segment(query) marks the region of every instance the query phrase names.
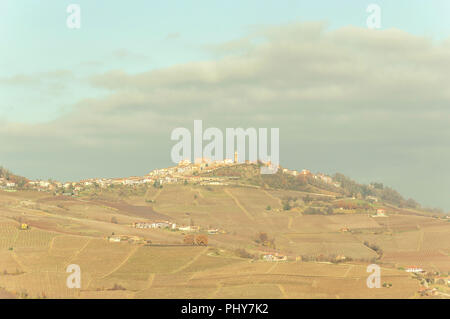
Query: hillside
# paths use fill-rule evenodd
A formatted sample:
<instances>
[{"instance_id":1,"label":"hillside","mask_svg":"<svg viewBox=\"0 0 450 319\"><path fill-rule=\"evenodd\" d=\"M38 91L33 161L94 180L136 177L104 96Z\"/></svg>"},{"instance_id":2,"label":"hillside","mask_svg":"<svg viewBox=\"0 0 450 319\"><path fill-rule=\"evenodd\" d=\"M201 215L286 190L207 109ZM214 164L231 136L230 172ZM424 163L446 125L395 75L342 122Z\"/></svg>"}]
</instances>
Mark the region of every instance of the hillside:
<instances>
[{"instance_id":1,"label":"hillside","mask_svg":"<svg viewBox=\"0 0 450 319\"><path fill-rule=\"evenodd\" d=\"M5 185L8 183L13 183L19 188L23 188L28 181L29 180L24 177L17 175L14 174L8 170L0 166L0 186Z\"/></svg>"},{"instance_id":2,"label":"hillside","mask_svg":"<svg viewBox=\"0 0 450 319\"><path fill-rule=\"evenodd\" d=\"M292 176L290 172L281 170L275 175L260 176L256 165L243 164L199 173L193 179L164 184L112 185L105 187L95 183L83 185L76 193L64 193L58 188L48 191L18 189L14 192L0 190L0 288L5 296L24 298L166 298L259 298L420 298L424 282L440 291L435 297L445 297L449 289L437 279L450 273L450 219L419 209L395 204L380 185L363 186L338 176L333 177L342 187L327 183L310 176ZM365 284L367 276L366 267L373 262L382 267L382 281L390 288L368 289ZM70 264L80 265L82 272L82 288L77 290L66 288L66 267ZM427 277L404 272L411 265L424 268ZM194 241L202 236L207 239L207 246ZM226 178L217 184L217 177ZM135 225L149 225L141 229ZM366 187L370 193L361 193Z\"/></svg>"},{"instance_id":3,"label":"hillside","mask_svg":"<svg viewBox=\"0 0 450 319\"><path fill-rule=\"evenodd\" d=\"M380 183L375 182L368 185L358 183L342 174L338 173L331 177L333 182L327 183L310 173L296 176L283 172L283 168L279 169L276 174L260 174L260 170L258 165L241 164L239 165L218 169L200 176L229 177L237 178L242 184L258 186L267 189L279 189L333 195L337 198L353 198L362 200L368 203L378 202L393 205L399 208L412 209L416 211L441 217L444 215L441 209L434 209L422 208L420 204L413 199L406 199L397 191Z\"/></svg>"}]
</instances>

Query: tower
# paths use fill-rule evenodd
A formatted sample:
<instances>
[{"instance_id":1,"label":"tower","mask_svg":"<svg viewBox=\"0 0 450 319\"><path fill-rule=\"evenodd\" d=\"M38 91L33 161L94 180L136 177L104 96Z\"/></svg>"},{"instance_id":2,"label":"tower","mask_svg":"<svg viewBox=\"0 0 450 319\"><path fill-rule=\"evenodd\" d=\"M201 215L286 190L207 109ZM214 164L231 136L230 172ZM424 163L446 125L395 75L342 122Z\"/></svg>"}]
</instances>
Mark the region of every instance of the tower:
<instances>
[{"instance_id":1,"label":"tower","mask_svg":"<svg viewBox=\"0 0 450 319\"><path fill-rule=\"evenodd\" d=\"M234 156L234 163L237 163L238 161L238 155L237 151L235 151Z\"/></svg>"}]
</instances>

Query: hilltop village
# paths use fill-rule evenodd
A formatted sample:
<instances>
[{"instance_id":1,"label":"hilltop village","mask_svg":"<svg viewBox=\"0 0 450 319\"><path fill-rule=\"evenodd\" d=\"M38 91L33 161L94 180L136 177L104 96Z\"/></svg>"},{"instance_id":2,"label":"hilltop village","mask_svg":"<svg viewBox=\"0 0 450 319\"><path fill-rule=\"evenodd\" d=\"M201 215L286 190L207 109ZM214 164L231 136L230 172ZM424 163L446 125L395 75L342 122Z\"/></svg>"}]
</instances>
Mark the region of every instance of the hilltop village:
<instances>
[{"instance_id":1,"label":"hilltop village","mask_svg":"<svg viewBox=\"0 0 450 319\"><path fill-rule=\"evenodd\" d=\"M28 180L16 181L17 178L0 177L0 189L12 191L19 189L28 189L40 191L60 193L67 196L77 196L78 192L86 188L93 186L104 188L110 187L115 185L136 186L134 185L149 184L159 186L166 184L178 184L187 183L201 185L220 185L225 186L231 184L238 178L230 176L217 177L204 175L210 175L220 168L231 167L244 164L263 165L268 167L272 166L270 162L255 162L245 161L245 163L238 162L238 155L236 151L234 159L216 160L216 161L206 158L198 159L193 163L188 160L182 160L176 166L154 170L143 176L135 176L120 178L92 178L81 180L77 182L71 181L62 182L50 179L48 180ZM321 173L315 174L306 169L299 171L279 167L278 168L283 174L287 174L293 176L302 176L315 179L335 187L340 187L340 183L335 181L331 177Z\"/></svg>"}]
</instances>

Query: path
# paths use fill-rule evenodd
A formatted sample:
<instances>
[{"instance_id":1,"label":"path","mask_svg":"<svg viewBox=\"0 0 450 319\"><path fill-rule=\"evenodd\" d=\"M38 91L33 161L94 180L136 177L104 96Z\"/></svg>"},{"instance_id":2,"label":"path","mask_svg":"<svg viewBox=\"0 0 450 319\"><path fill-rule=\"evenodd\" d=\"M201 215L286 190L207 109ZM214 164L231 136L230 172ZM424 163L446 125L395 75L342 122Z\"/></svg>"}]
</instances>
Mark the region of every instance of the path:
<instances>
[{"instance_id":1,"label":"path","mask_svg":"<svg viewBox=\"0 0 450 319\"><path fill-rule=\"evenodd\" d=\"M350 265L348 269L346 271L343 277L346 278L350 272L351 270L354 266L355 265Z\"/></svg>"},{"instance_id":2,"label":"path","mask_svg":"<svg viewBox=\"0 0 450 319\"><path fill-rule=\"evenodd\" d=\"M21 267L22 271L26 272L30 272L30 268L26 266L20 261L18 257L14 251L12 251L12 256L13 258L20 267Z\"/></svg>"},{"instance_id":3,"label":"path","mask_svg":"<svg viewBox=\"0 0 450 319\"><path fill-rule=\"evenodd\" d=\"M85 245L83 245L80 249L76 251L74 255L68 259L66 263L69 265L71 262L73 260L85 249L92 240L94 238L89 238Z\"/></svg>"},{"instance_id":4,"label":"path","mask_svg":"<svg viewBox=\"0 0 450 319\"><path fill-rule=\"evenodd\" d=\"M146 287L142 289L135 292L134 293L132 296L133 296L133 299L135 299L137 294L146 290L150 289L152 285L156 275L155 273L151 273L148 278Z\"/></svg>"},{"instance_id":5,"label":"path","mask_svg":"<svg viewBox=\"0 0 450 319\"><path fill-rule=\"evenodd\" d=\"M208 248L206 247L204 247L200 253L191 260L184 265L174 270L172 273L177 273L185 269L191 265L196 261L206 252Z\"/></svg>"},{"instance_id":6,"label":"path","mask_svg":"<svg viewBox=\"0 0 450 319\"><path fill-rule=\"evenodd\" d=\"M224 189L225 193L229 195L234 201L237 206L244 212L249 219L254 220L254 217L248 212L244 206L242 206L238 199L227 189Z\"/></svg>"},{"instance_id":7,"label":"path","mask_svg":"<svg viewBox=\"0 0 450 319\"><path fill-rule=\"evenodd\" d=\"M418 242L417 249L418 253L421 249L423 244L424 233L423 229L420 229L419 232L420 232Z\"/></svg>"},{"instance_id":8,"label":"path","mask_svg":"<svg viewBox=\"0 0 450 319\"><path fill-rule=\"evenodd\" d=\"M62 237L64 235L58 235L54 236L50 242L49 249L48 248L48 252L49 256L51 254L51 250L53 249L54 240L58 237Z\"/></svg>"},{"instance_id":9,"label":"path","mask_svg":"<svg viewBox=\"0 0 450 319\"><path fill-rule=\"evenodd\" d=\"M284 288L281 284L279 284L277 285L279 289L283 296L283 298L288 299L288 297Z\"/></svg>"},{"instance_id":10,"label":"path","mask_svg":"<svg viewBox=\"0 0 450 319\"><path fill-rule=\"evenodd\" d=\"M268 274L272 272L276 267L278 264L276 261L266 272L266 274Z\"/></svg>"},{"instance_id":11,"label":"path","mask_svg":"<svg viewBox=\"0 0 450 319\"><path fill-rule=\"evenodd\" d=\"M161 188L159 189L158 189L157 193L155 195L152 200L155 201L156 201L157 197L158 198L162 191L162 188Z\"/></svg>"},{"instance_id":12,"label":"path","mask_svg":"<svg viewBox=\"0 0 450 319\"><path fill-rule=\"evenodd\" d=\"M136 245L130 252L127 256L121 263L108 273L101 277L100 277L101 279L105 278L121 268L130 258L136 252L140 246L138 246Z\"/></svg>"},{"instance_id":13,"label":"path","mask_svg":"<svg viewBox=\"0 0 450 319\"><path fill-rule=\"evenodd\" d=\"M222 281L218 281L217 286L217 288L212 292L210 297L209 298L209 299L213 299L217 297L216 296L222 287L223 286Z\"/></svg>"},{"instance_id":14,"label":"path","mask_svg":"<svg viewBox=\"0 0 450 319\"><path fill-rule=\"evenodd\" d=\"M264 193L271 198L277 201L278 201L278 202L281 208L283 206L282 201L280 198L276 197L268 192L267 190L263 190Z\"/></svg>"},{"instance_id":15,"label":"path","mask_svg":"<svg viewBox=\"0 0 450 319\"><path fill-rule=\"evenodd\" d=\"M147 285L145 289L150 289L152 285L156 274L155 273L151 273L149 276Z\"/></svg>"},{"instance_id":16,"label":"path","mask_svg":"<svg viewBox=\"0 0 450 319\"><path fill-rule=\"evenodd\" d=\"M291 216L289 216L288 227L288 229L292 229L293 219L293 217Z\"/></svg>"}]
</instances>

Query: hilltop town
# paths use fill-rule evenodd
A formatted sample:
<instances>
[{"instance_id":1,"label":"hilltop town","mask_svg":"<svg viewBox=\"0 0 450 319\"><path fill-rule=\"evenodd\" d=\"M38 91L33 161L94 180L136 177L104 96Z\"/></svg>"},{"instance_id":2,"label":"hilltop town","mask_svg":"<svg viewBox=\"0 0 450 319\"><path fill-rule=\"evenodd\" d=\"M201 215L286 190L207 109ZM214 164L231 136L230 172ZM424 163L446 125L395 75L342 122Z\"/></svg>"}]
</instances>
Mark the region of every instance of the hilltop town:
<instances>
[{"instance_id":1,"label":"hilltop town","mask_svg":"<svg viewBox=\"0 0 450 319\"><path fill-rule=\"evenodd\" d=\"M70 181L62 182L50 179L48 180L31 180L25 179L21 182L17 182L17 177L0 177L0 189L13 191L17 189L30 189L34 190L60 193L66 195L74 195L86 188L93 186L103 188L110 187L116 185L124 185L129 186L146 184L157 185L184 183L190 183L204 185L224 185L235 184L236 177L229 176L219 177L208 176L221 168L231 167L244 164L271 167L271 162L251 162L247 160L243 163L238 162L238 155L236 151L234 159L216 160L215 161L207 158L198 159L193 163L188 160L182 160L176 166L159 169L155 169L143 176L135 176L119 178L91 178L78 181ZM314 174L310 171L306 169L300 171L292 170L278 166L282 173L290 175L295 177L300 176L317 179L325 183L336 187L340 187L340 182L334 181L331 177L321 173Z\"/></svg>"}]
</instances>

